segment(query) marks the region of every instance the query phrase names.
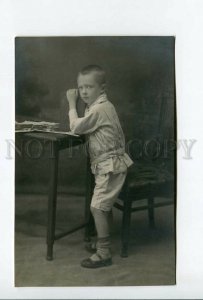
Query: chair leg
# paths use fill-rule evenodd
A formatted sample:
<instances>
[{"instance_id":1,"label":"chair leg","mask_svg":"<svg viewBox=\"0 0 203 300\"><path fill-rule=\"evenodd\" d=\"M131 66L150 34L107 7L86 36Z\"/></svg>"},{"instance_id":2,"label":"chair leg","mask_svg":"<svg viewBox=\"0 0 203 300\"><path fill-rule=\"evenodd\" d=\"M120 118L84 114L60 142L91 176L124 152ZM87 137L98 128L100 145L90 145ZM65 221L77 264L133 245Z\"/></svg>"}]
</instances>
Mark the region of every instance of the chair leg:
<instances>
[{"instance_id":1,"label":"chair leg","mask_svg":"<svg viewBox=\"0 0 203 300\"><path fill-rule=\"evenodd\" d=\"M121 239L122 242L121 257L128 257L128 248L129 242L130 230L131 212L131 207L132 201L128 198L127 197L124 201L123 217L122 222Z\"/></svg>"},{"instance_id":2,"label":"chair leg","mask_svg":"<svg viewBox=\"0 0 203 300\"><path fill-rule=\"evenodd\" d=\"M149 224L150 228L153 228L151 229L155 228L154 213L154 198L150 196L148 199L148 210Z\"/></svg>"}]
</instances>

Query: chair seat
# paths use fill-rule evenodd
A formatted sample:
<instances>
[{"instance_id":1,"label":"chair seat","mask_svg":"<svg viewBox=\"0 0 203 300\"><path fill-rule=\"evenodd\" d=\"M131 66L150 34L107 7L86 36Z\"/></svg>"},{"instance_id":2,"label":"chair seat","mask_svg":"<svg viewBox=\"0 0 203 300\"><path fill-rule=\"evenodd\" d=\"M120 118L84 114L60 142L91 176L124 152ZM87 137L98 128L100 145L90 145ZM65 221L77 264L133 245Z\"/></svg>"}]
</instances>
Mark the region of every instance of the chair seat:
<instances>
[{"instance_id":1,"label":"chair seat","mask_svg":"<svg viewBox=\"0 0 203 300\"><path fill-rule=\"evenodd\" d=\"M128 173L127 177L125 190L122 191L119 198L123 199L124 194L127 192L128 196L132 196L134 200L139 200L145 198L149 196L168 196L172 195L172 191L174 190L173 185L174 179L172 174L167 170L158 166L136 166Z\"/></svg>"}]
</instances>

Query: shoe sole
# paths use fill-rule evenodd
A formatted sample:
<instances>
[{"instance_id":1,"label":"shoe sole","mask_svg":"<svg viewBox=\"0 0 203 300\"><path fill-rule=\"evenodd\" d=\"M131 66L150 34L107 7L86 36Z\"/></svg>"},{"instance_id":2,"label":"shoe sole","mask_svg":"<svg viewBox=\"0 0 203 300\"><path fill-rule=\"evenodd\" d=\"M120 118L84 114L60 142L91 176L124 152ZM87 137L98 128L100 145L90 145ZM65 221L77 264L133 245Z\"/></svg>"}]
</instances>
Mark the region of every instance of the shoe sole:
<instances>
[{"instance_id":1,"label":"shoe sole","mask_svg":"<svg viewBox=\"0 0 203 300\"><path fill-rule=\"evenodd\" d=\"M94 262L89 259L86 260L81 262L81 266L85 268L90 268L94 269L95 268L106 267L112 265L112 260L110 259L102 261Z\"/></svg>"}]
</instances>

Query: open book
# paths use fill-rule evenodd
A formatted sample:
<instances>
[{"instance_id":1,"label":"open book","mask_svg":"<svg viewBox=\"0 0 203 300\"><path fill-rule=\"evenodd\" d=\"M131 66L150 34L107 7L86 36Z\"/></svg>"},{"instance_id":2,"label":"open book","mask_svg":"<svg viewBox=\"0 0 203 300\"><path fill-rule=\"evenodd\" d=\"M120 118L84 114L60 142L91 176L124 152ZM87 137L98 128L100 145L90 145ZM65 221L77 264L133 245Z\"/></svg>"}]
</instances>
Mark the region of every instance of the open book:
<instances>
[{"instance_id":1,"label":"open book","mask_svg":"<svg viewBox=\"0 0 203 300\"><path fill-rule=\"evenodd\" d=\"M15 131L16 133L21 132L42 132L55 133L68 135L79 136L75 134L74 134L70 131L66 132L64 131L59 131L59 123L50 122L42 121L31 121L17 122L16 120L15 125Z\"/></svg>"}]
</instances>

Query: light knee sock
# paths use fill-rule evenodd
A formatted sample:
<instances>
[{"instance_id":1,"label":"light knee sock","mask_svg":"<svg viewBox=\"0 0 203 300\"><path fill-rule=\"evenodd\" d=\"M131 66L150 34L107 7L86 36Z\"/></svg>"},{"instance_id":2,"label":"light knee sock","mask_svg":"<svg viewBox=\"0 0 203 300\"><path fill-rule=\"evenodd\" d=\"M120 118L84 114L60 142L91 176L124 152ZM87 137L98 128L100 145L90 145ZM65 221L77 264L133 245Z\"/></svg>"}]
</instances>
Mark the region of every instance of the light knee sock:
<instances>
[{"instance_id":1,"label":"light knee sock","mask_svg":"<svg viewBox=\"0 0 203 300\"><path fill-rule=\"evenodd\" d=\"M93 215L97 232L98 239L96 249L97 247L97 252L91 256L92 261L93 260L99 260L101 256L102 259L107 259L111 257L110 246L109 227L109 221L112 219L109 211L102 211L102 210L91 207L91 211Z\"/></svg>"},{"instance_id":2,"label":"light knee sock","mask_svg":"<svg viewBox=\"0 0 203 300\"><path fill-rule=\"evenodd\" d=\"M94 218L98 238L101 238L109 236L109 211L105 211L92 207L91 206L91 211Z\"/></svg>"},{"instance_id":3,"label":"light knee sock","mask_svg":"<svg viewBox=\"0 0 203 300\"><path fill-rule=\"evenodd\" d=\"M97 252L91 256L91 259L94 260L100 260L101 258L103 259L107 259L111 257L110 244L110 238L108 237L104 237L106 238L98 238L97 247Z\"/></svg>"}]
</instances>

